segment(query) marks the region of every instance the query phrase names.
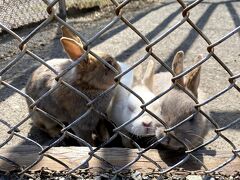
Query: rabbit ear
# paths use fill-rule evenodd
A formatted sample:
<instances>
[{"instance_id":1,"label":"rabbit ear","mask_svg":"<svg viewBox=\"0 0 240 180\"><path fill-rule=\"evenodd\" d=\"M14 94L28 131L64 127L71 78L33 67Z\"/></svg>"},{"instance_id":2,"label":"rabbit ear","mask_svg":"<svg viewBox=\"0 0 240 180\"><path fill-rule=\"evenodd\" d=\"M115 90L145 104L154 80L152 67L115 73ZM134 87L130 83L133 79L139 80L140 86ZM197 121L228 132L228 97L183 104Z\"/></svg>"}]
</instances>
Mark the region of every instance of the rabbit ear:
<instances>
[{"instance_id":1,"label":"rabbit ear","mask_svg":"<svg viewBox=\"0 0 240 180\"><path fill-rule=\"evenodd\" d=\"M148 63L147 68L142 81L142 84L147 86L151 91L153 87L153 83L154 67L154 61L150 60Z\"/></svg>"},{"instance_id":2,"label":"rabbit ear","mask_svg":"<svg viewBox=\"0 0 240 180\"><path fill-rule=\"evenodd\" d=\"M186 77L185 80L185 88L186 86L188 90L189 89L197 98L198 96L198 89L200 81L200 76L201 66L198 67L190 72Z\"/></svg>"},{"instance_id":3,"label":"rabbit ear","mask_svg":"<svg viewBox=\"0 0 240 180\"><path fill-rule=\"evenodd\" d=\"M60 40L65 51L72 60L75 60L82 56L84 54L84 50L81 44L80 44L74 40L69 38L64 37L63 36Z\"/></svg>"},{"instance_id":4,"label":"rabbit ear","mask_svg":"<svg viewBox=\"0 0 240 180\"><path fill-rule=\"evenodd\" d=\"M175 74L176 75L177 75L183 72L183 64L184 52L182 51L178 51L174 57L172 64L172 69ZM177 82L181 85L183 86L184 84L183 77L177 80Z\"/></svg>"},{"instance_id":5,"label":"rabbit ear","mask_svg":"<svg viewBox=\"0 0 240 180\"><path fill-rule=\"evenodd\" d=\"M185 77L184 81L185 87L187 87L197 98L198 96L198 89L200 81L200 76L201 66L199 66L199 67L193 70ZM204 57L202 56L204 55L200 54L196 57L195 61L199 61Z\"/></svg>"},{"instance_id":6,"label":"rabbit ear","mask_svg":"<svg viewBox=\"0 0 240 180\"><path fill-rule=\"evenodd\" d=\"M66 37L74 40L80 44L83 45L79 37L75 34L68 28L66 26L62 26L61 28L62 32L62 37Z\"/></svg>"}]
</instances>

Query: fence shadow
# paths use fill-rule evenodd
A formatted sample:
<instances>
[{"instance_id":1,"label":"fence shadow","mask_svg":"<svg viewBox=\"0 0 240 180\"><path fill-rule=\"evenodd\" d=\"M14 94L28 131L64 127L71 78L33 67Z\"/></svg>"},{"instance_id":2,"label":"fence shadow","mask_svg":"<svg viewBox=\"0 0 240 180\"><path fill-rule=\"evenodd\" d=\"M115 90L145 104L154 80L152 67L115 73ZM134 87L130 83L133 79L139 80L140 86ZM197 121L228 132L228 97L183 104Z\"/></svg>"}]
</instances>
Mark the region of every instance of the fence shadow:
<instances>
[{"instance_id":1,"label":"fence shadow","mask_svg":"<svg viewBox=\"0 0 240 180\"><path fill-rule=\"evenodd\" d=\"M220 112L212 111L211 113L210 111L210 116L217 122L220 127L222 127L227 126L227 125L235 120L237 120L240 116L240 111L231 111L233 112L224 111ZM227 129L232 129L239 130L240 128L240 123L237 123L235 124L229 128Z\"/></svg>"},{"instance_id":2,"label":"fence shadow","mask_svg":"<svg viewBox=\"0 0 240 180\"><path fill-rule=\"evenodd\" d=\"M128 28L128 26L124 24L116 28L112 28L114 29L108 31L101 36L100 39L96 39L93 43L92 45L95 46L101 43L102 43L108 39L111 38L121 32ZM175 2L170 2L166 3L165 1L165 3L155 6L151 8L148 8L150 9L143 12L139 13L134 17L129 20L132 24L138 21L142 18L150 13L158 10L165 7L166 6L168 6L174 3ZM152 37L151 35L150 37Z\"/></svg>"},{"instance_id":3,"label":"fence shadow","mask_svg":"<svg viewBox=\"0 0 240 180\"><path fill-rule=\"evenodd\" d=\"M13 79L9 84L21 90L25 87L28 80L32 73L40 64L30 56L29 55L25 55L21 60L22 65L26 67L26 70L20 75ZM52 59L55 58L66 58L67 56L63 51L63 49L59 40L59 34L56 34L56 35L53 41L50 45L46 45L46 50L47 48L49 53L47 56L46 60ZM7 87L3 86L0 89L0 94L1 94L0 98L0 102L4 101L6 99L12 95L13 95L14 91L9 91L9 89ZM6 72L9 76L10 75L14 76L15 74L11 70ZM17 66L14 68L17 68L18 64ZM45 55L42 56L46 56L46 53Z\"/></svg>"},{"instance_id":4,"label":"fence shadow","mask_svg":"<svg viewBox=\"0 0 240 180\"><path fill-rule=\"evenodd\" d=\"M200 36L195 29L191 29L191 30L188 35L182 42L179 46L175 48L172 52L166 59L165 63L166 63L170 66L172 62L173 58L176 53L176 52L181 50L185 52L185 53L189 50L196 40L198 36ZM209 19L217 7L217 4L211 4L202 15L198 21L197 20L196 26L200 29L202 30L207 23ZM161 68L156 71L158 72L163 71L167 71L166 70L164 67L159 67Z\"/></svg>"}]
</instances>

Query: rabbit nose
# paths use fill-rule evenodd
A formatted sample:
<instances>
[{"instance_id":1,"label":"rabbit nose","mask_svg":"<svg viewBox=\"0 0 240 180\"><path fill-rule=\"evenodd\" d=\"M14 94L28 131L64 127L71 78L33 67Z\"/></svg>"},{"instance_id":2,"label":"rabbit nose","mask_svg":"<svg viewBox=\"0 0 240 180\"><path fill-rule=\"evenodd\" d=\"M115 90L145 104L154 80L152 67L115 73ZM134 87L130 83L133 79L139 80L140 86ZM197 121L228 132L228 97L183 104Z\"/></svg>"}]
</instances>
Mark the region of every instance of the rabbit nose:
<instances>
[{"instance_id":1,"label":"rabbit nose","mask_svg":"<svg viewBox=\"0 0 240 180\"><path fill-rule=\"evenodd\" d=\"M142 121L142 125L145 127L150 127L152 123L151 121L144 121L143 123Z\"/></svg>"}]
</instances>

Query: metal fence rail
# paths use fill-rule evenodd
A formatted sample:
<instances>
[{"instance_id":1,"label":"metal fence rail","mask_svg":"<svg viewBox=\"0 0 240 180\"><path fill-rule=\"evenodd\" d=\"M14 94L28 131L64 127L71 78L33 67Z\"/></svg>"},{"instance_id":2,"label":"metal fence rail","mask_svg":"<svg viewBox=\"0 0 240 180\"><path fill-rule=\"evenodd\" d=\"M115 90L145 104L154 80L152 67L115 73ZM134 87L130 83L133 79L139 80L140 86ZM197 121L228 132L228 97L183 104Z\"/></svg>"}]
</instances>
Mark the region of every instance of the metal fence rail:
<instances>
[{"instance_id":1,"label":"metal fence rail","mask_svg":"<svg viewBox=\"0 0 240 180\"><path fill-rule=\"evenodd\" d=\"M143 154L150 149L157 143L161 143L161 139L144 149L139 147L138 155L134 160L119 169L115 169L115 173L120 172L124 169L129 167L133 164L141 157L145 157L159 168L160 173L165 173L182 164L192 157L196 158L193 153L202 147L215 141L220 137L224 139L226 143L232 147L232 156L227 160L213 169L207 169L202 162L202 164L207 173L213 172L221 168L240 156L240 149L237 149L233 142L230 141L222 132L235 124L240 122L240 117L225 127L220 128L216 121L201 110L199 108L212 101L233 88L240 92L240 88L236 83L240 78L240 74L233 74L226 64L214 53L214 48L229 38L236 33L240 31L240 26L234 29L216 42L211 42L205 33L203 33L190 18L191 10L203 1L201 0L197 0L188 5L187 5L181 0L176 0L182 6L182 19L177 23L152 41L149 40L124 17L122 10L132 0L126 0L120 3L115 0L110 0L115 6L115 13L116 15L108 25L107 25L94 36L87 40L78 32L72 27L58 16L55 6L58 4L59 0L53 0L47 4L47 9L43 16L46 17L46 13L48 13L47 18L26 37L25 38L21 38L2 22L0 20L0 28L7 32L19 42L19 48L21 52L18 54L16 58L0 71L0 80L0 84L12 90L31 101L32 101L32 112L13 127L9 127L1 122L1 126L7 126L9 129L9 138L4 141L0 146L0 148L10 141L15 135L36 145L41 149L38 159L28 167L21 167L21 173L24 173L40 161L48 150L60 142L66 137L71 137L82 143L89 148L90 152L88 157L86 157L85 161L69 171L69 173L73 172L89 161L93 157L97 158L101 161L105 160L94 154L102 147L103 147L119 134L126 136L119 131L127 124L114 129L114 134L111 139L100 146L96 148L94 148L84 140L72 134L69 130L76 122L71 123L67 127L63 127L61 137L49 146L45 148L36 142L26 137L24 137L16 130L26 121L30 121L31 116L34 111L43 111L37 107L39 101L51 93L62 84L75 91L75 89L61 78L71 67L67 70L60 74L56 74L57 85L52 89L43 95L42 97L35 101L29 96L5 81L1 77L2 75L15 64L20 61L23 56L27 54L39 62L47 66L46 62L28 49L27 44L30 39L41 29L48 24L55 20L62 25L66 26L79 36L83 40L85 51L84 56L88 53L92 55L101 61L95 53L91 51L90 45L104 33L114 26L116 22L121 21L134 31L146 44L146 55L137 61L134 65L124 72L115 77L117 83L99 96L101 96L107 93L117 85L119 85L126 89L138 97L138 95L119 81L127 72L131 71L139 64L147 60L150 56L160 63L164 67L169 70L171 68L160 59L152 50L155 45L170 34L184 23L187 23L198 32L201 37L206 41L208 45L207 49L208 54L196 64L186 70L182 73L172 78L173 86L178 86L196 102L196 110L206 117L215 128L215 137L206 142L200 146L193 149L186 148L185 157L180 161L174 165L166 169L162 169L150 158ZM210 57L213 57L229 75L229 86L200 104L198 103L197 99L193 97L183 88L177 84L177 80L198 67L202 64L208 61ZM91 100L87 99L89 110L85 113L89 113L93 107L93 103L100 97ZM0 155L0 159L12 164L16 164L13 159L8 159ZM165 127L166 132L170 132L181 125L183 123L179 123L173 128ZM145 111L147 106L155 100L148 102L144 102L141 108ZM157 96L157 98L161 98L165 94L172 90L172 87L165 92ZM76 120L81 122L81 116ZM77 66L76 62L73 66ZM46 115L50 116L46 111ZM80 61L84 58L80 58ZM82 92L77 93L81 94Z\"/></svg>"}]
</instances>

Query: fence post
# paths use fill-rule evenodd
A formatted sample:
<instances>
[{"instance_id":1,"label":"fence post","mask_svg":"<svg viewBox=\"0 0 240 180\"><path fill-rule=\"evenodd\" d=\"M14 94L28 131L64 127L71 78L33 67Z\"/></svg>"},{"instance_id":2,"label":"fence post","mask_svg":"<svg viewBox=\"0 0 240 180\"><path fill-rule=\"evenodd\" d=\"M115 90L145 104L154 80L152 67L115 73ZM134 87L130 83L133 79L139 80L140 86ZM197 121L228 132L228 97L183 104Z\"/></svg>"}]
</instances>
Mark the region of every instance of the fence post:
<instances>
[{"instance_id":1,"label":"fence post","mask_svg":"<svg viewBox=\"0 0 240 180\"><path fill-rule=\"evenodd\" d=\"M65 0L60 0L59 3L59 17L65 21L66 21L66 4Z\"/></svg>"}]
</instances>

